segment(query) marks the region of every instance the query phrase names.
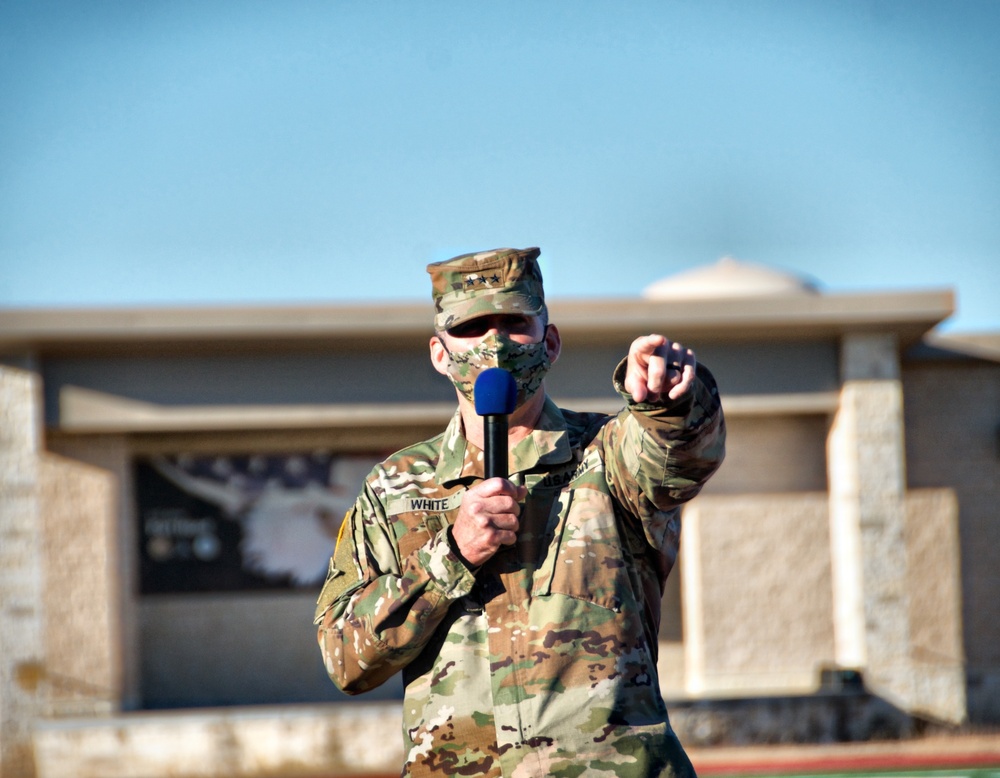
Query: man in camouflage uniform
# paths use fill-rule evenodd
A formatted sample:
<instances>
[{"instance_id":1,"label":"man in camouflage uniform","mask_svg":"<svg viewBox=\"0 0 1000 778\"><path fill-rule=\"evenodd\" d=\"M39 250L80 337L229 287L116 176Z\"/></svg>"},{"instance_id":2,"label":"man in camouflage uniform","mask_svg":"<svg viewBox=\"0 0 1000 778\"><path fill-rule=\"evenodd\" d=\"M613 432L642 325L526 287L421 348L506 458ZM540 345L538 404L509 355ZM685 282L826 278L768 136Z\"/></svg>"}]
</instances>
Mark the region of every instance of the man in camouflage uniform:
<instances>
[{"instance_id":1,"label":"man in camouflage uniform","mask_svg":"<svg viewBox=\"0 0 1000 778\"><path fill-rule=\"evenodd\" d=\"M626 405L616 416L560 410L540 389L543 375L560 354L559 330L547 321L537 249L484 251L429 266L437 312L430 348L432 365L456 385L459 409L442 435L398 452L372 471L343 525L317 609L318 636L326 667L336 685L351 695L374 688L401 670L404 676L405 775L546 776L694 776L694 770L670 726L659 688L656 664L661 594L678 551L681 504L695 496L723 459L725 428L715 381L690 350L657 334L637 338L612 378ZM476 377L486 367L508 368L518 385L517 407L509 419L509 479L483 477L483 424L471 400Z\"/></svg>"}]
</instances>

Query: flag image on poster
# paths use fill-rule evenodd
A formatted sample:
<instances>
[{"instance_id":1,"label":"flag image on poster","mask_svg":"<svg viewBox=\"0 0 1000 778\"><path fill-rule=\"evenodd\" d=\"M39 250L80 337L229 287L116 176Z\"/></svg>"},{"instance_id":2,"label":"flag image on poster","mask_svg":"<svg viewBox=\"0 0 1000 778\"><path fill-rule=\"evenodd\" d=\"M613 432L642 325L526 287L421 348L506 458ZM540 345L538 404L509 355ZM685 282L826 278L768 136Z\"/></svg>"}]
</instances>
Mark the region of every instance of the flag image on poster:
<instances>
[{"instance_id":1,"label":"flag image on poster","mask_svg":"<svg viewBox=\"0 0 1000 778\"><path fill-rule=\"evenodd\" d=\"M287 588L314 588L322 583L343 517L352 505L370 469L383 457L379 455L349 456L318 452L300 454L192 455L148 456L135 461L135 490L139 521L141 593L157 593Z\"/></svg>"}]
</instances>

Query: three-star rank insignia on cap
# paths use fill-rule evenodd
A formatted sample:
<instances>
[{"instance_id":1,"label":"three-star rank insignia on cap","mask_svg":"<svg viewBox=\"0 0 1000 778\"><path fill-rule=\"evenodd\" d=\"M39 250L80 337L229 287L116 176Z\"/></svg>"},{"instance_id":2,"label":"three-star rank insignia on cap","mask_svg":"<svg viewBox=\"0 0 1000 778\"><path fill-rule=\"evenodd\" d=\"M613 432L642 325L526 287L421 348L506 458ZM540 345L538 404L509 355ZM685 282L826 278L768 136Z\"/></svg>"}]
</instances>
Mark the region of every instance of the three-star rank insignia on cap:
<instances>
[{"instance_id":1,"label":"three-star rank insignia on cap","mask_svg":"<svg viewBox=\"0 0 1000 778\"><path fill-rule=\"evenodd\" d=\"M487 274L474 274L466 276L465 283L467 288L485 287L498 285L502 283L504 279L502 274L495 270Z\"/></svg>"}]
</instances>

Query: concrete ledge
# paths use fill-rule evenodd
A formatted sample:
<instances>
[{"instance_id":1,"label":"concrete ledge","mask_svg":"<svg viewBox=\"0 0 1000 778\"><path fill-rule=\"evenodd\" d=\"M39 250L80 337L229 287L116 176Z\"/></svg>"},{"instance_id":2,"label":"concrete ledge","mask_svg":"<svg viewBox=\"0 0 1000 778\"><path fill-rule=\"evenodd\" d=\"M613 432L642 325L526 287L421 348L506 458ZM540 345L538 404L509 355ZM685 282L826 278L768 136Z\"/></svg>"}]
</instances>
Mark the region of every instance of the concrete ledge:
<instances>
[{"instance_id":1,"label":"concrete ledge","mask_svg":"<svg viewBox=\"0 0 1000 778\"><path fill-rule=\"evenodd\" d=\"M216 709L134 713L105 718L47 720L34 723L33 742L37 778L206 778L219 775L234 778L266 778L320 776L397 776L402 763L401 712L397 705L351 703L332 706Z\"/></svg>"},{"instance_id":2,"label":"concrete ledge","mask_svg":"<svg viewBox=\"0 0 1000 778\"><path fill-rule=\"evenodd\" d=\"M334 705L187 710L133 713L110 717L36 721L33 736L37 778L285 778L397 776L403 761L400 706L393 703L351 703ZM924 725L858 685L815 695L668 703L672 723L699 771L709 775L758 773L765 776L838 765L848 767L925 766L1000 765L1000 738L953 735L923 736Z\"/></svg>"}]
</instances>

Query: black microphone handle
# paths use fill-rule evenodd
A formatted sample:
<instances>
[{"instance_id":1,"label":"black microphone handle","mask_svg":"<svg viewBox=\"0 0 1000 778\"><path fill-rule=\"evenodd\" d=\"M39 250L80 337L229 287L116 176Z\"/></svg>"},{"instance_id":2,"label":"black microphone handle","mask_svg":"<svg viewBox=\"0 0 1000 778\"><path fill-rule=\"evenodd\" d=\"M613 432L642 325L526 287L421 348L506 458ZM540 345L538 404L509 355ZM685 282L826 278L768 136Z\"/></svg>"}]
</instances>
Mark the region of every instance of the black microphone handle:
<instances>
[{"instance_id":1,"label":"black microphone handle","mask_svg":"<svg viewBox=\"0 0 1000 778\"><path fill-rule=\"evenodd\" d=\"M508 475L508 417L504 414L489 414L484 416L484 469L486 478L500 477L506 479Z\"/></svg>"}]
</instances>

